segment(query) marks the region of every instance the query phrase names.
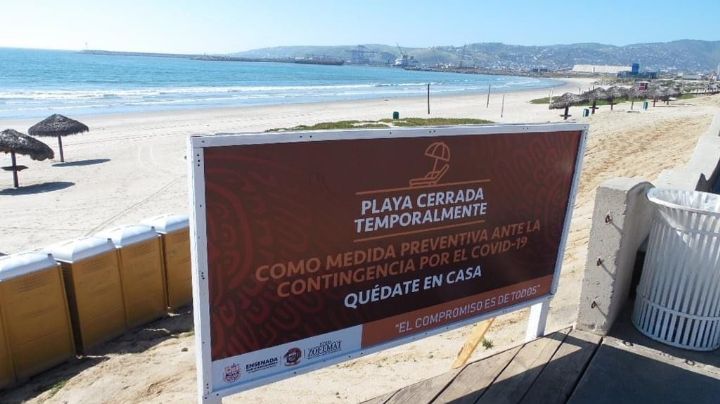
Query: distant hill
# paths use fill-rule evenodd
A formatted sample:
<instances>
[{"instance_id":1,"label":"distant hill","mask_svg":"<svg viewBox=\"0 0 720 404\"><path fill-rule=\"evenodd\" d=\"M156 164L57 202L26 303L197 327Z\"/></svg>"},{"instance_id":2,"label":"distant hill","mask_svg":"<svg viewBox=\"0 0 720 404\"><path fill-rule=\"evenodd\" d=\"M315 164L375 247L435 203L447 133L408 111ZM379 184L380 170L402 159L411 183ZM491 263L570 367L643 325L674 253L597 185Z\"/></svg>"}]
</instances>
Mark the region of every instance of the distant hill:
<instances>
[{"instance_id":1,"label":"distant hill","mask_svg":"<svg viewBox=\"0 0 720 404\"><path fill-rule=\"evenodd\" d=\"M720 62L720 41L679 40L665 43L649 43L618 46L593 43L583 43L564 45L536 46L523 46L498 43L476 43L463 46L443 46L424 48L402 48L402 51L415 58L421 65L430 66L444 64L461 65L495 69L526 70L536 68L547 68L551 70L571 69L574 64L629 65L635 62L640 63L642 70L648 70L692 72L703 72L714 71ZM357 46L293 46L266 48L234 53L232 56L274 58L317 56L324 55L352 62L353 50L370 51L363 54L371 64L382 64L391 63L401 54L396 46L368 44ZM356 62L359 53L355 52Z\"/></svg>"}]
</instances>

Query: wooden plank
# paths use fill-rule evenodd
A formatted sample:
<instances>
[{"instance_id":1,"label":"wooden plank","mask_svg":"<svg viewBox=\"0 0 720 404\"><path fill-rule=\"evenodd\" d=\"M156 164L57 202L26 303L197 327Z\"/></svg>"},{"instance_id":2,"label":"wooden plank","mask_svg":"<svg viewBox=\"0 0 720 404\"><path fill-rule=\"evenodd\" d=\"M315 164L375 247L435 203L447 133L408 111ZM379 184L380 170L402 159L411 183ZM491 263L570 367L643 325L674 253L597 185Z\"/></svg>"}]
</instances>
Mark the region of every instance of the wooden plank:
<instances>
[{"instance_id":1,"label":"wooden plank","mask_svg":"<svg viewBox=\"0 0 720 404\"><path fill-rule=\"evenodd\" d=\"M593 356L602 339L601 336L573 329L565 339L560 347L534 383L521 402L526 403L564 403L568 400L582 373Z\"/></svg>"},{"instance_id":2,"label":"wooden plank","mask_svg":"<svg viewBox=\"0 0 720 404\"><path fill-rule=\"evenodd\" d=\"M474 326L468 338L461 349L455 361L452 366L452 369L458 369L464 366L472 355L480 342L491 326L495 318L492 318L478 323Z\"/></svg>"},{"instance_id":3,"label":"wooden plank","mask_svg":"<svg viewBox=\"0 0 720 404\"><path fill-rule=\"evenodd\" d=\"M453 370L404 388L400 390L387 401L386 404L404 404L408 403L419 404L429 403L438 396L461 370Z\"/></svg>"},{"instance_id":4,"label":"wooden plank","mask_svg":"<svg viewBox=\"0 0 720 404\"><path fill-rule=\"evenodd\" d=\"M566 329L552 334L546 337L529 342L522 347L518 353L493 383L479 399L476 403L518 403L530 388L547 363L548 363L560 346L570 330Z\"/></svg>"},{"instance_id":5,"label":"wooden plank","mask_svg":"<svg viewBox=\"0 0 720 404\"><path fill-rule=\"evenodd\" d=\"M379 396L366 401L362 402L362 404L385 404L392 396L398 392L397 390Z\"/></svg>"},{"instance_id":6,"label":"wooden plank","mask_svg":"<svg viewBox=\"0 0 720 404\"><path fill-rule=\"evenodd\" d=\"M468 364L457 376L452 382L437 398L434 402L439 403L453 402L455 404L473 403L479 397L483 394L485 390L505 368L520 350L522 346L518 346L484 359Z\"/></svg>"}]
</instances>

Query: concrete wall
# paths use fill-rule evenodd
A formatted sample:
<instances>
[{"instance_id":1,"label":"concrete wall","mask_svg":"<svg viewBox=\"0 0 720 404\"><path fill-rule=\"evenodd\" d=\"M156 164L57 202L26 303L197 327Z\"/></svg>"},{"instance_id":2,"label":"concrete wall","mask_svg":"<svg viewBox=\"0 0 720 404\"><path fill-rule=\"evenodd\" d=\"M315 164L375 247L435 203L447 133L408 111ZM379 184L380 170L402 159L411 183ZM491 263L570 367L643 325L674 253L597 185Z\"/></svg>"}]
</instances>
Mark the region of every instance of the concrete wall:
<instances>
[{"instance_id":1,"label":"concrete wall","mask_svg":"<svg viewBox=\"0 0 720 404\"><path fill-rule=\"evenodd\" d=\"M693 153L689 162L684 166L670 170L666 170L661 173L656 182L656 186L663 188L706 191L712 190L714 184L716 184L720 178L720 112L715 116L709 128L700 138Z\"/></svg>"},{"instance_id":2,"label":"concrete wall","mask_svg":"<svg viewBox=\"0 0 720 404\"><path fill-rule=\"evenodd\" d=\"M581 330L589 331L602 335L606 335L620 312L629 295L636 255L639 248L648 236L653 209L645 194L653 186L649 182L635 178L613 178L601 184L597 191L588 248L588 257L583 281L576 327Z\"/></svg>"}]
</instances>

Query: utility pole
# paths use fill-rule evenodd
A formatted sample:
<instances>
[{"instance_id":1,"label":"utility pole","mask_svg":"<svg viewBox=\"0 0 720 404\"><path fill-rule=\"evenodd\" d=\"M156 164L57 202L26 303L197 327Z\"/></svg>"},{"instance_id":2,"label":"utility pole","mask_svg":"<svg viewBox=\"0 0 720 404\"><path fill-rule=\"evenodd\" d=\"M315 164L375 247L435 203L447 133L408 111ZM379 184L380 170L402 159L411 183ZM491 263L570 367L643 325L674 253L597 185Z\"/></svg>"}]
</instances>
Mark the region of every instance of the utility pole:
<instances>
[{"instance_id":1,"label":"utility pole","mask_svg":"<svg viewBox=\"0 0 720 404\"><path fill-rule=\"evenodd\" d=\"M491 88L491 84L489 84L488 89L487 97L486 108L489 108L489 104Z\"/></svg>"},{"instance_id":2,"label":"utility pole","mask_svg":"<svg viewBox=\"0 0 720 404\"><path fill-rule=\"evenodd\" d=\"M427 86L427 112L429 116L430 114L430 83L428 83Z\"/></svg>"}]
</instances>

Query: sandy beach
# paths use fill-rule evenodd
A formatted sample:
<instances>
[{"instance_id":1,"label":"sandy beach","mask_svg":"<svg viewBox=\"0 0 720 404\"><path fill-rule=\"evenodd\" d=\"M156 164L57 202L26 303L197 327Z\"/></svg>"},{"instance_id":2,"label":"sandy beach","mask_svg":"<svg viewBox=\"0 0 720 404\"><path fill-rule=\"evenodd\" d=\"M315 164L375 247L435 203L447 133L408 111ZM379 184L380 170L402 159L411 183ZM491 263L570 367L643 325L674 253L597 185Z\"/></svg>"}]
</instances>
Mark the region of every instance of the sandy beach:
<instances>
[{"instance_id":1,"label":"sandy beach","mask_svg":"<svg viewBox=\"0 0 720 404\"><path fill-rule=\"evenodd\" d=\"M0 252L7 254L40 248L64 240L90 235L111 226L134 223L162 213L188 213L188 191L185 154L188 135L236 132L259 132L272 128L350 119L371 120L390 117L395 110L403 117L428 117L425 97L314 104L306 104L93 116L77 118L90 127L90 133L63 138L66 163L55 161L35 162L21 156L17 162L30 168L20 173L21 188L13 190L11 173L0 172L0 204L3 214L0 224ZM640 112L640 102L630 114L630 103L601 108L595 115L582 119L580 108L572 108L572 120L590 124L590 134L557 296L552 300L548 331L559 329L575 321L596 187L603 181L614 176L641 177L653 181L662 170L682 165L689 158L698 139L720 108L720 96L686 99ZM193 402L195 395L194 345L190 314L183 313L152 325L153 329L134 332L100 349L96 355L55 369L8 393L7 400L29 399L33 402ZM329 403L362 401L447 371L469 332L469 326L406 345L229 397L226 402L276 403L280 402ZM560 111L528 103L532 99L549 96L549 89L504 94L504 107L500 106L503 94L492 94L487 108L485 94L431 97L431 117L469 117L509 123L560 121ZM498 318L487 337L494 347L477 349L474 358L484 357L523 340L527 313L519 312ZM551 89L554 95L591 86L592 79L568 79L562 86ZM0 129L12 128L24 133L38 120L0 121ZM9 154L0 155L0 165L9 165ZM45 138L46 143L57 149L55 139Z\"/></svg>"}]
</instances>

